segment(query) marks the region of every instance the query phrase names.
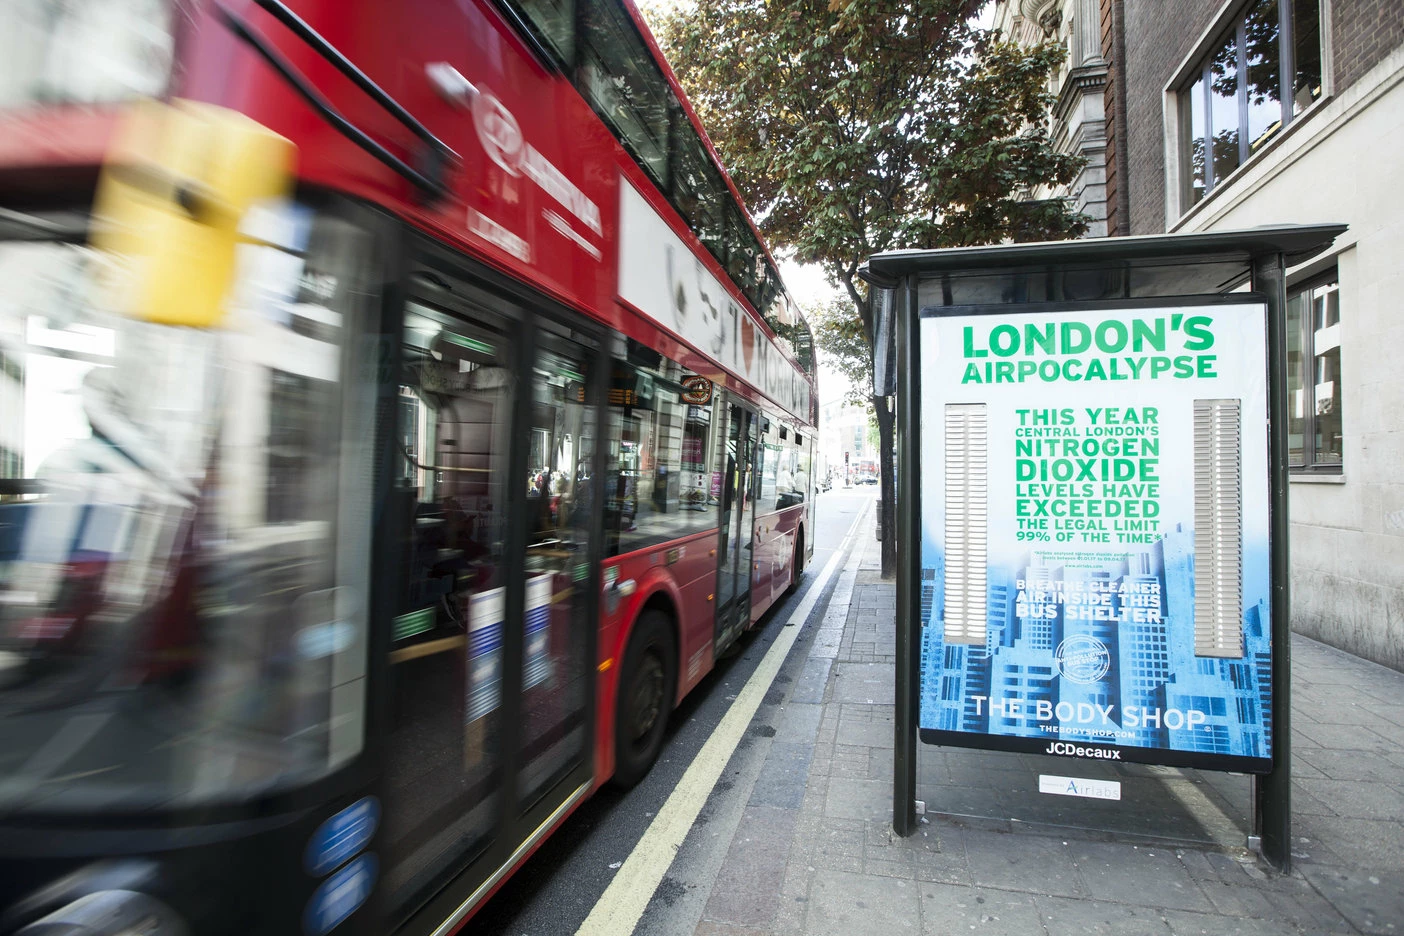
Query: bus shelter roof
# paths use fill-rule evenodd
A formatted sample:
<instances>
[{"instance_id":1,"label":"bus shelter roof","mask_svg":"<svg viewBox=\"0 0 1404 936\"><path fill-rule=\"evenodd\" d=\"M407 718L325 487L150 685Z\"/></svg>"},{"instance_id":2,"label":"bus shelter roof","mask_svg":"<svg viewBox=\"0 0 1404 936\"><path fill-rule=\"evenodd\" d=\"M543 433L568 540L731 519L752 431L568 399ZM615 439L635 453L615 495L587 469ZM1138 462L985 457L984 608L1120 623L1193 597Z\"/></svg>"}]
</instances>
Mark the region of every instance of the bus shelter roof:
<instances>
[{"instance_id":1,"label":"bus shelter roof","mask_svg":"<svg viewBox=\"0 0 1404 936\"><path fill-rule=\"evenodd\" d=\"M1325 250L1347 229L1344 224L1277 225L1243 230L1086 239L930 250L898 250L871 255L860 275L877 286L895 286L899 280L914 275L923 280L934 277L948 284L968 277L1003 282L999 288L974 290L995 302L1030 301L1033 296L1019 296L1032 281L1053 278L1070 286L1080 273L1100 299L1223 293L1248 280L1255 258L1280 254L1288 267L1303 263Z\"/></svg>"}]
</instances>

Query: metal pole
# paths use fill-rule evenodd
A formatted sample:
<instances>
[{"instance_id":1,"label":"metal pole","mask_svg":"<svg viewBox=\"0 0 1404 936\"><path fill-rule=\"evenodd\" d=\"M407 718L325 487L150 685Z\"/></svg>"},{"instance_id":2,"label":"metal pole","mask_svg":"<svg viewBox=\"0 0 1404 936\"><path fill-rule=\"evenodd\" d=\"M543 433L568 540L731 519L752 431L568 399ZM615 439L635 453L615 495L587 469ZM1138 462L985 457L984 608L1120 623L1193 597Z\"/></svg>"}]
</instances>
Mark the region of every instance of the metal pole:
<instances>
[{"instance_id":1,"label":"metal pole","mask_svg":"<svg viewBox=\"0 0 1404 936\"><path fill-rule=\"evenodd\" d=\"M1291 706L1288 480L1288 449L1286 379L1286 302L1284 257L1278 253L1253 258L1251 289L1265 297L1267 306L1269 451L1271 487L1270 510L1271 561L1272 689L1272 772L1254 778L1254 830L1260 839L1262 857L1278 870L1286 874L1291 864L1291 788L1290 784Z\"/></svg>"},{"instance_id":2,"label":"metal pole","mask_svg":"<svg viewBox=\"0 0 1404 936\"><path fill-rule=\"evenodd\" d=\"M894 738L893 828L897 834L905 836L916 832L916 767L919 687L919 599L921 554L919 461L920 439L920 354L915 277L907 277L897 313L896 344L898 371L895 434L897 474L896 508L897 534L896 660Z\"/></svg>"}]
</instances>

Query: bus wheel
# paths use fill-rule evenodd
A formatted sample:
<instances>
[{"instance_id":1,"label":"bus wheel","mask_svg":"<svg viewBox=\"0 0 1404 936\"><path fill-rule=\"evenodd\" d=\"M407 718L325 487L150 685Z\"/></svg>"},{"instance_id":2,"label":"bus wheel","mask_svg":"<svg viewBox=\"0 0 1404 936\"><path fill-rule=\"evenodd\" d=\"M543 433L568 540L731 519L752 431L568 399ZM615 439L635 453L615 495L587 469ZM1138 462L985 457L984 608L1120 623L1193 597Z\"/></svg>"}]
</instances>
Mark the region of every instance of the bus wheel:
<instances>
[{"instance_id":1,"label":"bus wheel","mask_svg":"<svg viewBox=\"0 0 1404 936\"><path fill-rule=\"evenodd\" d=\"M640 617L625 653L616 708L614 785L624 789L632 788L645 776L658 756L676 688L676 650L674 637L667 615L652 608Z\"/></svg>"},{"instance_id":2,"label":"bus wheel","mask_svg":"<svg viewBox=\"0 0 1404 936\"><path fill-rule=\"evenodd\" d=\"M801 528L797 530L792 567L792 573L791 582L785 594L793 594L798 588L804 569L805 549L804 532Z\"/></svg>"}]
</instances>

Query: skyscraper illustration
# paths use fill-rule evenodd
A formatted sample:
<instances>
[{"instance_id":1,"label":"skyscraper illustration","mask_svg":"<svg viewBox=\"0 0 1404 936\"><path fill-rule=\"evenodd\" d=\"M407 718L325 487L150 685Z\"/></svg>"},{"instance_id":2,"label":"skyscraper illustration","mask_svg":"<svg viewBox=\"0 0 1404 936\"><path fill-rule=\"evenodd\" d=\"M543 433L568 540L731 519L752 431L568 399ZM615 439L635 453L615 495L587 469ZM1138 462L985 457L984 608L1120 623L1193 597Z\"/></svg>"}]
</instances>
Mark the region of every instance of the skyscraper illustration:
<instances>
[{"instance_id":1,"label":"skyscraper illustration","mask_svg":"<svg viewBox=\"0 0 1404 936\"><path fill-rule=\"evenodd\" d=\"M1263 757L1270 753L1271 656L1266 604L1251 605L1242 616L1244 651L1242 658L1196 657L1194 638L1194 536L1177 524L1154 543L1102 562L1057 565L1034 550L1020 572L988 569L985 644L947 644L943 639L942 602L923 593L921 727L1027 738L1042 737L1194 752ZM1081 669L1060 664L1058 648L1077 647ZM1046 717L1049 712L1093 714L1091 718Z\"/></svg>"}]
</instances>

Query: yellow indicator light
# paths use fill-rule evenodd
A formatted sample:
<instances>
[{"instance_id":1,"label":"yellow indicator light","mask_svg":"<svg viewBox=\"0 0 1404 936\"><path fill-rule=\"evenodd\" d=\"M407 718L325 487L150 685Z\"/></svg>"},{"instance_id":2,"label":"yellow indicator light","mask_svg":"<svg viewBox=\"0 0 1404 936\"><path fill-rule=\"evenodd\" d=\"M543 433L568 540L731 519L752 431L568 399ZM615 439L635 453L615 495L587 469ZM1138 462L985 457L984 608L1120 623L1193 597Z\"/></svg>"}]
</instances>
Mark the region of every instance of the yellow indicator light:
<instances>
[{"instance_id":1,"label":"yellow indicator light","mask_svg":"<svg viewBox=\"0 0 1404 936\"><path fill-rule=\"evenodd\" d=\"M613 658L605 660L598 665L598 671L602 673L608 671L613 665Z\"/></svg>"},{"instance_id":2,"label":"yellow indicator light","mask_svg":"<svg viewBox=\"0 0 1404 936\"><path fill-rule=\"evenodd\" d=\"M163 324L207 328L220 325L234 271L240 224L249 209L259 202L287 196L291 190L296 149L291 142L234 110L179 100L171 106L147 102L132 109L120 127L102 173L95 202L95 245L116 255L118 307L132 317Z\"/></svg>"}]
</instances>

